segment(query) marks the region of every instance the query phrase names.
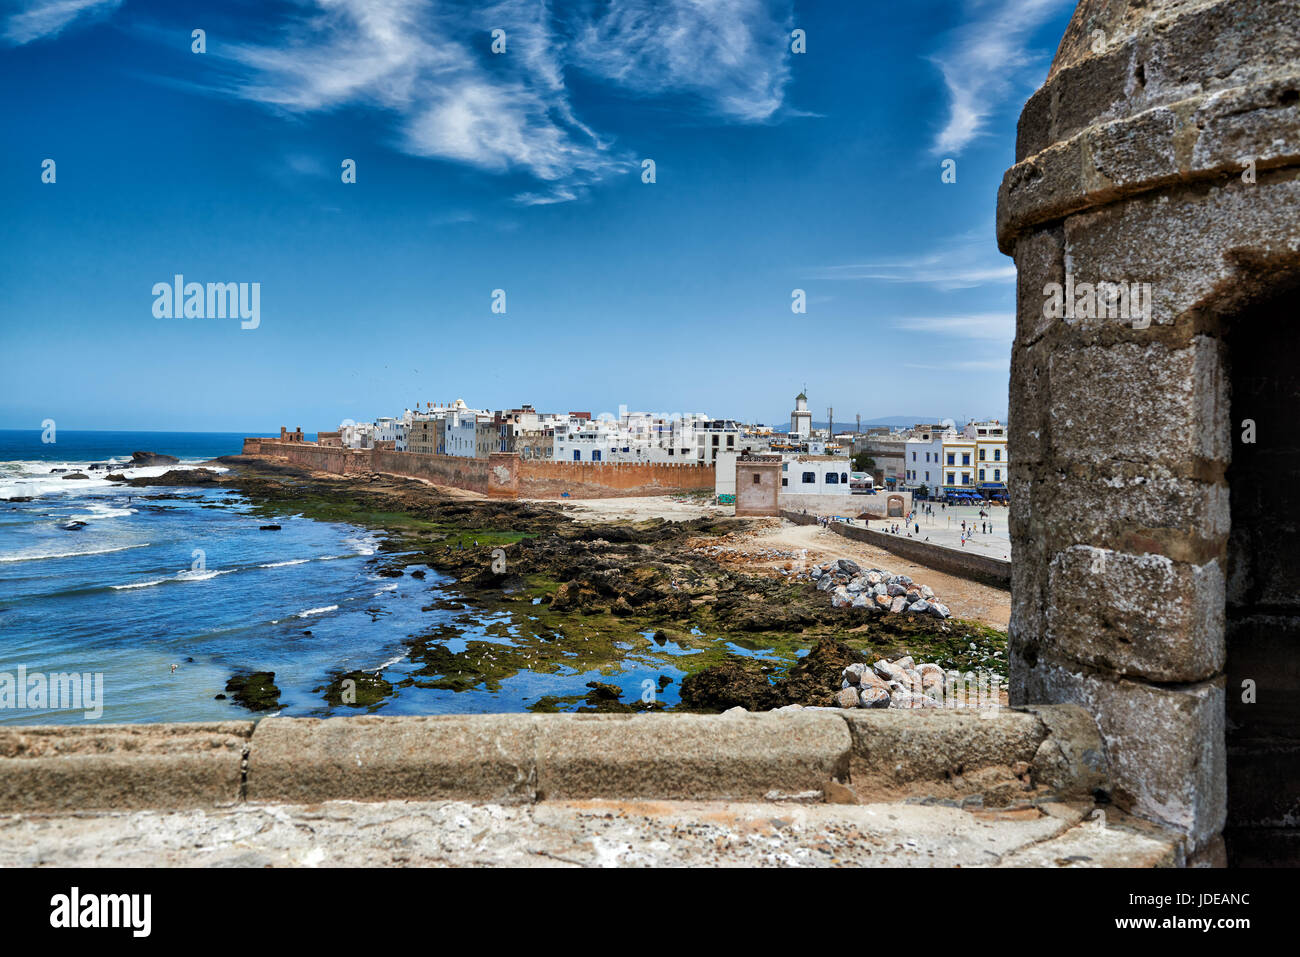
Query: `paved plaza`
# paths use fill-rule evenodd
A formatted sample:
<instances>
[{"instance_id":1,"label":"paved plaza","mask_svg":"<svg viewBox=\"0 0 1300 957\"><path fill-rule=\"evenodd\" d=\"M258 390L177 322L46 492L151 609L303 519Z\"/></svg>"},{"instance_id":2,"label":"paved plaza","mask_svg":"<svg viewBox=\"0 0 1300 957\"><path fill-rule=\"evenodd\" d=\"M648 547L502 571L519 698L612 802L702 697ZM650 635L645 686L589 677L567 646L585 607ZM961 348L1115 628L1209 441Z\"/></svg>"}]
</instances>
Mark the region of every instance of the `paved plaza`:
<instances>
[{"instance_id":1,"label":"paved plaza","mask_svg":"<svg viewBox=\"0 0 1300 957\"><path fill-rule=\"evenodd\" d=\"M1001 505L982 506L974 505L944 506L937 502L931 503L917 502L917 515L910 524L901 519L872 519L867 525L874 530L886 530L898 524L900 537L910 532L912 538L954 548L972 551L998 559L1010 560L1010 545L1007 524L1009 509ZM963 545L963 520L966 524L966 540ZM991 523L991 531L983 531L984 523ZM928 514L923 510L929 507L933 508L933 514ZM863 524L865 520L855 520L854 524ZM919 533L913 526L919 524ZM981 518L980 511L986 512Z\"/></svg>"}]
</instances>

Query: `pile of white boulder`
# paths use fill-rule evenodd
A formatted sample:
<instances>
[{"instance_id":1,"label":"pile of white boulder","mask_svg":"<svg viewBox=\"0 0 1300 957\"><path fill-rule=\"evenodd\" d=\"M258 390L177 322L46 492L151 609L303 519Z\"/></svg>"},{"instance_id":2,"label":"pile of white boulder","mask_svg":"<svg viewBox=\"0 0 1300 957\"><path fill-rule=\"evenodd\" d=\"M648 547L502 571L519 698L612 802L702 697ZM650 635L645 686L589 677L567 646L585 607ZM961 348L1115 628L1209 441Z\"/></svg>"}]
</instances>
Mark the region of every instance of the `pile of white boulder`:
<instances>
[{"instance_id":1,"label":"pile of white boulder","mask_svg":"<svg viewBox=\"0 0 1300 957\"><path fill-rule=\"evenodd\" d=\"M830 592L833 607L855 607L896 614L928 615L941 619L950 618L950 610L938 600L930 586L915 583L907 575L894 575L879 569L864 570L850 559L839 559L812 566L809 575L816 582L818 590Z\"/></svg>"},{"instance_id":2,"label":"pile of white boulder","mask_svg":"<svg viewBox=\"0 0 1300 957\"><path fill-rule=\"evenodd\" d=\"M911 656L904 656L892 662L881 659L872 664L854 663L843 670L841 689L835 696L835 703L841 708L942 708L942 698L947 673L940 666L930 663L915 664Z\"/></svg>"}]
</instances>

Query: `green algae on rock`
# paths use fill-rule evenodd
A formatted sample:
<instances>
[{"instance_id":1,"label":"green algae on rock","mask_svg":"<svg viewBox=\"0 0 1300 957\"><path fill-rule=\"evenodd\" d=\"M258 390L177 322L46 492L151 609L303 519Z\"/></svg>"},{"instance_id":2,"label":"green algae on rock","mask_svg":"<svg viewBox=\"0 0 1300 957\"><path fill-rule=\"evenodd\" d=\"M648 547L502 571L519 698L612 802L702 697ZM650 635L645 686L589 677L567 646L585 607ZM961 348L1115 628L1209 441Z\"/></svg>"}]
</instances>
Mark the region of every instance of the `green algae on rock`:
<instances>
[{"instance_id":1,"label":"green algae on rock","mask_svg":"<svg viewBox=\"0 0 1300 957\"><path fill-rule=\"evenodd\" d=\"M240 671L231 676L225 687L225 691L230 693L236 703L252 711L269 711L280 707L280 689L274 684L275 672L258 672Z\"/></svg>"}]
</instances>

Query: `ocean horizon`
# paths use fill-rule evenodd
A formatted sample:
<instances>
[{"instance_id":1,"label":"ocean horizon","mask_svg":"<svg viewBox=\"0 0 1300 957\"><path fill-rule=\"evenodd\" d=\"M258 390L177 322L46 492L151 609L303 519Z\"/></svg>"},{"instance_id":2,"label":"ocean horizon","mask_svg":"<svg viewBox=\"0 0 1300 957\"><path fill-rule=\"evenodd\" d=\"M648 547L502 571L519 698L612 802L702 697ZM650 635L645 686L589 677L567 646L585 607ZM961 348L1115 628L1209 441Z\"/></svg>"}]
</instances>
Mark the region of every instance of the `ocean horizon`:
<instances>
[{"instance_id":1,"label":"ocean horizon","mask_svg":"<svg viewBox=\"0 0 1300 957\"><path fill-rule=\"evenodd\" d=\"M203 432L192 431L102 430L75 430L55 429L53 442L44 441L45 431L41 428L26 429L0 429L0 462L65 462L69 464L89 464L97 462L126 462L135 451L148 451L175 456L183 460L207 460L224 455L239 454L244 437L276 437L279 432L237 431ZM313 441L317 433L309 433L308 437Z\"/></svg>"}]
</instances>

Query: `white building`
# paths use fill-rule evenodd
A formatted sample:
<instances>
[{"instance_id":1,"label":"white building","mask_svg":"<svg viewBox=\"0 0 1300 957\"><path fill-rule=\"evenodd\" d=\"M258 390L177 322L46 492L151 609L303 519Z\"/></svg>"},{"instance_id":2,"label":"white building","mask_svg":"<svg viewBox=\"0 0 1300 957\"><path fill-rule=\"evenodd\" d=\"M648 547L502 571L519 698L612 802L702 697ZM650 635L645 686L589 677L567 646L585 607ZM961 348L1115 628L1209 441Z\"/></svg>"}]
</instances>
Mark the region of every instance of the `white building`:
<instances>
[{"instance_id":1,"label":"white building","mask_svg":"<svg viewBox=\"0 0 1300 957\"><path fill-rule=\"evenodd\" d=\"M357 423L346 419L340 426L339 430L342 447L353 449L368 449L373 448L375 436L375 425L369 422Z\"/></svg>"},{"instance_id":2,"label":"white building","mask_svg":"<svg viewBox=\"0 0 1300 957\"><path fill-rule=\"evenodd\" d=\"M924 485L930 493L939 494L944 483L944 443L958 440L958 434L955 429L917 428L903 444L904 468L903 484L914 489Z\"/></svg>"},{"instance_id":3,"label":"white building","mask_svg":"<svg viewBox=\"0 0 1300 957\"><path fill-rule=\"evenodd\" d=\"M975 442L975 480L981 493L994 494L1005 491L1008 477L1007 444L1007 426L997 420L983 422L971 421L963 430L963 438Z\"/></svg>"},{"instance_id":4,"label":"white building","mask_svg":"<svg viewBox=\"0 0 1300 957\"><path fill-rule=\"evenodd\" d=\"M722 453L748 450L767 451L767 439L743 432L732 420L711 420L702 413L658 417L649 413L621 411L619 419L607 416L594 420L576 419L555 426L555 461L654 463L661 464L715 464Z\"/></svg>"},{"instance_id":5,"label":"white building","mask_svg":"<svg viewBox=\"0 0 1300 957\"><path fill-rule=\"evenodd\" d=\"M781 488L783 492L802 494L844 495L851 494L851 468L849 460L843 456L810 455L783 456Z\"/></svg>"},{"instance_id":6,"label":"white building","mask_svg":"<svg viewBox=\"0 0 1300 957\"><path fill-rule=\"evenodd\" d=\"M405 420L393 417L378 417L374 424L373 437L375 441L392 441L396 451L407 451L407 442L409 418ZM410 415L409 410L406 415Z\"/></svg>"},{"instance_id":7,"label":"white building","mask_svg":"<svg viewBox=\"0 0 1300 957\"><path fill-rule=\"evenodd\" d=\"M572 419L568 422L555 427L555 462L605 462L628 461L631 454L627 433L616 425L606 421L581 419Z\"/></svg>"},{"instance_id":8,"label":"white building","mask_svg":"<svg viewBox=\"0 0 1300 957\"><path fill-rule=\"evenodd\" d=\"M486 413L468 408L463 399L457 399L454 403L446 408L444 415L445 432L443 454L460 456L472 458L476 456L477 426L479 419Z\"/></svg>"},{"instance_id":9,"label":"white building","mask_svg":"<svg viewBox=\"0 0 1300 957\"><path fill-rule=\"evenodd\" d=\"M718 463L720 453L749 451L766 453L769 449L768 439L756 435L744 432L734 420L698 420L692 423L690 437L693 441L696 463L706 465Z\"/></svg>"},{"instance_id":10,"label":"white building","mask_svg":"<svg viewBox=\"0 0 1300 957\"><path fill-rule=\"evenodd\" d=\"M865 516L886 517L891 500L895 503L898 515L905 514L910 507L910 493L888 496L876 495L870 475L852 472L848 458L844 456L822 456L806 454L788 454L782 456L780 484L777 490L779 508L811 513L849 517Z\"/></svg>"}]
</instances>

